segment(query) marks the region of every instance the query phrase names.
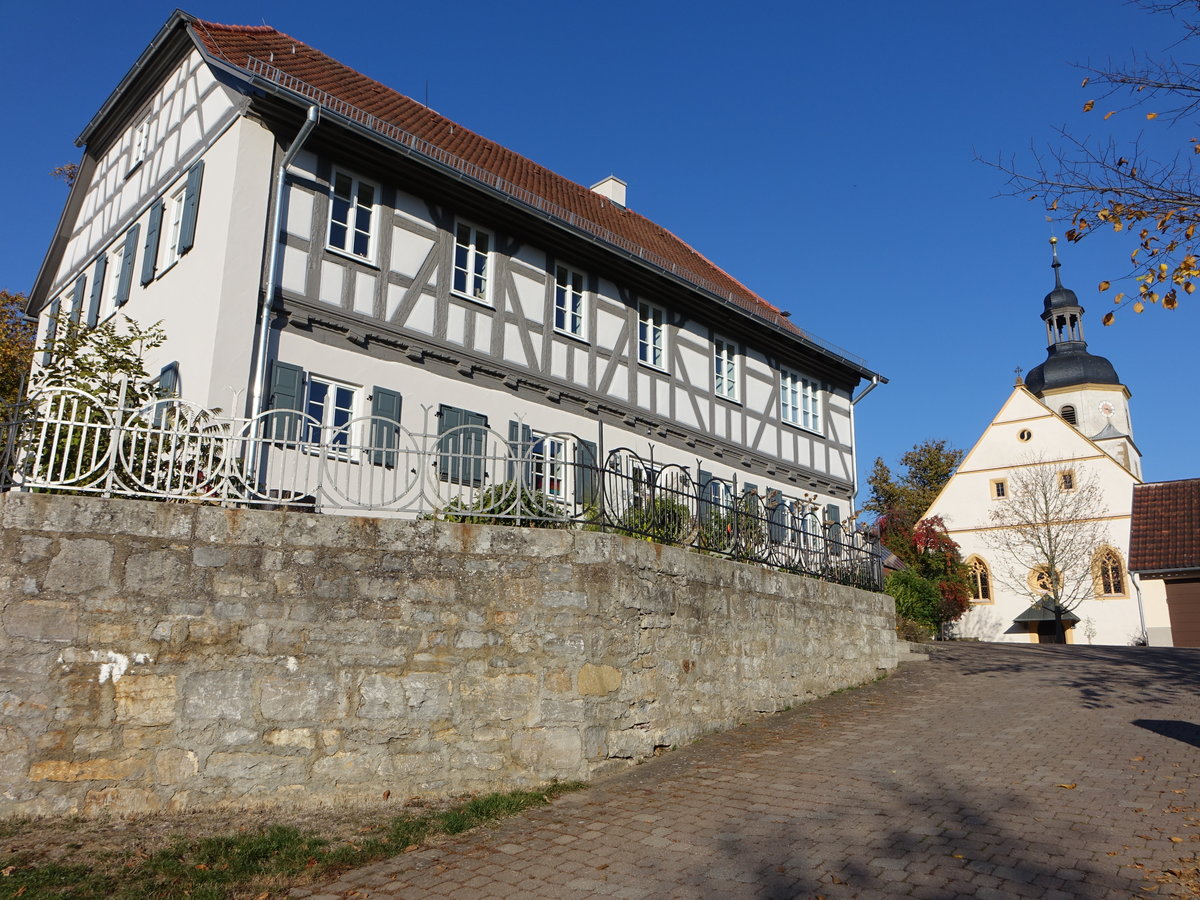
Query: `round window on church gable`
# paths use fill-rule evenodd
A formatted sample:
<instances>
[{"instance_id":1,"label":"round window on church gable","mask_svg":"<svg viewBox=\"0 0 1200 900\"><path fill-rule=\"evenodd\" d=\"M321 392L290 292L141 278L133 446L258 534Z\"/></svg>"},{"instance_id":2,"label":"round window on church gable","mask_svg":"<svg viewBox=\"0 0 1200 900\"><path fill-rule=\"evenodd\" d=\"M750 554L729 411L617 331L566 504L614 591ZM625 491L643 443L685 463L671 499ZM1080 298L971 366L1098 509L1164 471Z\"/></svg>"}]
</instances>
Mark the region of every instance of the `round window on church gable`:
<instances>
[{"instance_id":1,"label":"round window on church gable","mask_svg":"<svg viewBox=\"0 0 1200 900\"><path fill-rule=\"evenodd\" d=\"M1028 429L1022 429L1018 435L1018 439L1022 442L1028 442L1032 437L1032 432Z\"/></svg>"}]
</instances>

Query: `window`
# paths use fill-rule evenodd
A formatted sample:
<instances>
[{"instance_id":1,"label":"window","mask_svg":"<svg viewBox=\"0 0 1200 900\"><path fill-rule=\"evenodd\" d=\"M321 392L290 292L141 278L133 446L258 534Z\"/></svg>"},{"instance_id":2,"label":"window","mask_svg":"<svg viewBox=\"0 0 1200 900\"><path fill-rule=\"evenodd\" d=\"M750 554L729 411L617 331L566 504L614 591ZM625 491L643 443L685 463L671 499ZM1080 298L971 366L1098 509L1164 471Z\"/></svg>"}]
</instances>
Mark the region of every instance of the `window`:
<instances>
[{"instance_id":1,"label":"window","mask_svg":"<svg viewBox=\"0 0 1200 900\"><path fill-rule=\"evenodd\" d=\"M453 290L457 293L483 303L490 303L490 255L491 235L487 232L465 223L459 222L456 228L456 237L454 261Z\"/></svg>"},{"instance_id":2,"label":"window","mask_svg":"<svg viewBox=\"0 0 1200 900\"><path fill-rule=\"evenodd\" d=\"M737 345L718 337L714 341L714 389L717 396L736 401L738 397L737 382Z\"/></svg>"},{"instance_id":3,"label":"window","mask_svg":"<svg viewBox=\"0 0 1200 900\"><path fill-rule=\"evenodd\" d=\"M1042 594L1053 594L1055 586L1051 577L1050 569L1043 564L1031 570L1026 581L1032 591ZM1062 586L1062 576L1060 572L1056 578L1060 590Z\"/></svg>"},{"instance_id":4,"label":"window","mask_svg":"<svg viewBox=\"0 0 1200 900\"><path fill-rule=\"evenodd\" d=\"M1123 566L1119 554L1113 548L1102 548L1098 554L1094 566L1097 585L1097 593L1101 596L1124 596L1126 592Z\"/></svg>"},{"instance_id":5,"label":"window","mask_svg":"<svg viewBox=\"0 0 1200 900\"><path fill-rule=\"evenodd\" d=\"M978 557L973 557L968 562L972 603L993 603L990 571L986 563Z\"/></svg>"},{"instance_id":6,"label":"window","mask_svg":"<svg viewBox=\"0 0 1200 900\"><path fill-rule=\"evenodd\" d=\"M1007 495L1007 484L1006 479L995 479L991 481L991 495L993 499L1006 499Z\"/></svg>"},{"instance_id":7,"label":"window","mask_svg":"<svg viewBox=\"0 0 1200 900\"><path fill-rule=\"evenodd\" d=\"M377 189L374 185L337 170L333 172L328 246L367 260L372 259L373 247L373 223Z\"/></svg>"},{"instance_id":8,"label":"window","mask_svg":"<svg viewBox=\"0 0 1200 900\"><path fill-rule=\"evenodd\" d=\"M584 274L559 264L556 269L555 304L555 330L580 338L584 337Z\"/></svg>"},{"instance_id":9,"label":"window","mask_svg":"<svg viewBox=\"0 0 1200 900\"><path fill-rule=\"evenodd\" d=\"M1063 470L1059 472L1059 482L1060 490L1064 492L1070 492L1075 490L1076 484L1073 470Z\"/></svg>"},{"instance_id":10,"label":"window","mask_svg":"<svg viewBox=\"0 0 1200 900\"><path fill-rule=\"evenodd\" d=\"M160 272L168 268L180 258L179 245L185 203L186 185L181 185L166 200L164 215L167 240L161 244L161 250L159 266Z\"/></svg>"},{"instance_id":11,"label":"window","mask_svg":"<svg viewBox=\"0 0 1200 900\"><path fill-rule=\"evenodd\" d=\"M781 420L810 430L819 432L821 428L820 411L820 388L817 382L797 373L780 369L781 395Z\"/></svg>"},{"instance_id":12,"label":"window","mask_svg":"<svg viewBox=\"0 0 1200 900\"><path fill-rule=\"evenodd\" d=\"M639 305L638 348L638 358L640 362L662 369L665 361L664 346L664 326L665 314L663 309L642 301Z\"/></svg>"},{"instance_id":13,"label":"window","mask_svg":"<svg viewBox=\"0 0 1200 900\"><path fill-rule=\"evenodd\" d=\"M461 484L481 485L487 474L485 470L488 420L484 415L441 404L438 413L438 473L441 480Z\"/></svg>"},{"instance_id":14,"label":"window","mask_svg":"<svg viewBox=\"0 0 1200 900\"><path fill-rule=\"evenodd\" d=\"M147 110L142 116L135 128L132 138L130 166L127 173L131 173L143 163L148 152L150 129L151 115Z\"/></svg>"},{"instance_id":15,"label":"window","mask_svg":"<svg viewBox=\"0 0 1200 900\"><path fill-rule=\"evenodd\" d=\"M307 381L304 411L309 418L306 422L305 442L320 443L323 439L331 447L344 451L350 446L350 435L347 426L355 415L357 389L352 386L309 375Z\"/></svg>"},{"instance_id":16,"label":"window","mask_svg":"<svg viewBox=\"0 0 1200 900\"><path fill-rule=\"evenodd\" d=\"M1061 417L1067 422L1072 425L1077 425L1076 408L1072 405L1064 405L1060 410Z\"/></svg>"},{"instance_id":17,"label":"window","mask_svg":"<svg viewBox=\"0 0 1200 900\"><path fill-rule=\"evenodd\" d=\"M554 497L562 497L564 493L567 453L566 441L560 436L540 435L535 432L531 453L533 489Z\"/></svg>"}]
</instances>

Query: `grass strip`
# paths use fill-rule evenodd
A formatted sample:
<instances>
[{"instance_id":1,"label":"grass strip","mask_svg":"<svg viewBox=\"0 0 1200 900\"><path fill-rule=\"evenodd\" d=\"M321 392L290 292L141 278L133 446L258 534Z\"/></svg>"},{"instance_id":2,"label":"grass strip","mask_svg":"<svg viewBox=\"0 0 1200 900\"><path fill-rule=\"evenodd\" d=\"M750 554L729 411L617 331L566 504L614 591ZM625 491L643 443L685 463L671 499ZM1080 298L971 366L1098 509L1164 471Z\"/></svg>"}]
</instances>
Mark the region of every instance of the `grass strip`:
<instances>
[{"instance_id":1,"label":"grass strip","mask_svg":"<svg viewBox=\"0 0 1200 900\"><path fill-rule=\"evenodd\" d=\"M192 900L225 900L236 895L258 898L282 896L293 886L331 878L342 872L409 850L440 834L456 835L490 821L509 817L550 802L554 797L586 787L582 782L554 782L539 789L486 794L441 811L395 817L377 827L368 823L363 839L334 844L314 832L278 825L243 833L199 838L179 838L152 854L133 858L111 854L88 863L34 862L24 855L0 859L0 899L71 898L75 900L137 900L186 897Z\"/></svg>"}]
</instances>

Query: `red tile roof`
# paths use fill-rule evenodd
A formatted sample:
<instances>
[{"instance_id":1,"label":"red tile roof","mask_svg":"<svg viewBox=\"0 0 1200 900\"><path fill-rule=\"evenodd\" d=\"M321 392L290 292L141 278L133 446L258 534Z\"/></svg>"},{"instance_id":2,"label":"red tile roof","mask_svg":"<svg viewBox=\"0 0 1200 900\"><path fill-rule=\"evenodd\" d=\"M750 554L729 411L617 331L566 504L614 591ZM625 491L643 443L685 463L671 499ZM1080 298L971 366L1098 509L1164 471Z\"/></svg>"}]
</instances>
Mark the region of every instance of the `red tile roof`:
<instances>
[{"instance_id":1,"label":"red tile roof","mask_svg":"<svg viewBox=\"0 0 1200 900\"><path fill-rule=\"evenodd\" d=\"M1200 573L1200 478L1176 481L1141 484L1133 487L1129 568L1133 571L1148 572L1165 572L1173 570L1193 570Z\"/></svg>"},{"instance_id":2,"label":"red tile roof","mask_svg":"<svg viewBox=\"0 0 1200 900\"><path fill-rule=\"evenodd\" d=\"M522 199L538 198L569 217L566 221L613 242L701 287L723 296L746 310L866 368L864 361L795 327L780 311L665 229L642 216L483 137L270 26L230 26L193 19L193 30L206 52L235 67L265 77L316 100L342 114L394 136L396 128L426 143L418 148L460 169L446 153L503 181L501 189Z\"/></svg>"}]
</instances>

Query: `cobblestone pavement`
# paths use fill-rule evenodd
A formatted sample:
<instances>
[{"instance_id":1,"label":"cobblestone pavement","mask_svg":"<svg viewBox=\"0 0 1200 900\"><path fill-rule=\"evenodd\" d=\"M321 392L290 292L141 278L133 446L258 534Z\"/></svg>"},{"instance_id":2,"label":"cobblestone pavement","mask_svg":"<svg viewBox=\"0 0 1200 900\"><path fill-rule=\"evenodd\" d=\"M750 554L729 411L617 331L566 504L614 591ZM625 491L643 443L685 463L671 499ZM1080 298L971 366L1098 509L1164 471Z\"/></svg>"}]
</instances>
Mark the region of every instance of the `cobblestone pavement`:
<instances>
[{"instance_id":1,"label":"cobblestone pavement","mask_svg":"<svg viewBox=\"0 0 1200 900\"><path fill-rule=\"evenodd\" d=\"M929 662L907 663L887 679L713 736L599 782L529 814L349 873L335 884L295 891L295 897L328 898L669 898L1098 898L1144 896L1197 896L1166 871L1183 869L1200 852L1200 650L951 644L934 647Z\"/></svg>"}]
</instances>

